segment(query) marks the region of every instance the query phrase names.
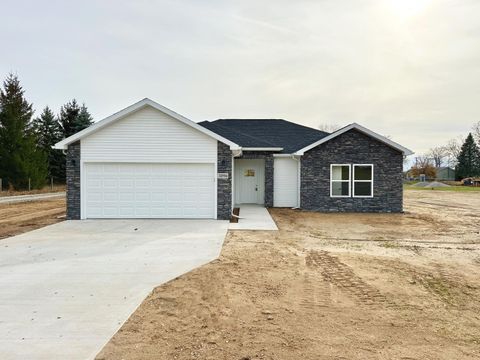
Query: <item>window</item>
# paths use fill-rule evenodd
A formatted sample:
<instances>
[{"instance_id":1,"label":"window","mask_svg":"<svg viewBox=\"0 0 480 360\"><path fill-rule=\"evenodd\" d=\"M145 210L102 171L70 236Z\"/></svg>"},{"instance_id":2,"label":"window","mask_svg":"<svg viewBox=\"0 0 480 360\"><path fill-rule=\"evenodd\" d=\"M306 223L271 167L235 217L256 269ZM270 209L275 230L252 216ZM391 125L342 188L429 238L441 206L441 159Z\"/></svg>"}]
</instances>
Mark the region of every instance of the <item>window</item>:
<instances>
[{"instance_id":1,"label":"window","mask_svg":"<svg viewBox=\"0 0 480 360\"><path fill-rule=\"evenodd\" d=\"M354 164L353 167L353 197L373 197L373 164Z\"/></svg>"},{"instance_id":2,"label":"window","mask_svg":"<svg viewBox=\"0 0 480 360\"><path fill-rule=\"evenodd\" d=\"M351 168L349 164L331 164L331 172L330 193L331 197L350 197L351 177Z\"/></svg>"}]
</instances>

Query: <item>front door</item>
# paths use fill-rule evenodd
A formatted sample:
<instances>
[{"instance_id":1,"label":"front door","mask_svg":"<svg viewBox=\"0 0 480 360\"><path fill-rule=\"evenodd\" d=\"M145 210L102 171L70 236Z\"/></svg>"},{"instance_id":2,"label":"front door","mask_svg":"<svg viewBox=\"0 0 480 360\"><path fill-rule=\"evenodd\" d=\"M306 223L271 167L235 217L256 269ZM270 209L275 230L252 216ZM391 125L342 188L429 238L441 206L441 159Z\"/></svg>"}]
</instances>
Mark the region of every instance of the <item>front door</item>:
<instances>
[{"instance_id":1,"label":"front door","mask_svg":"<svg viewBox=\"0 0 480 360\"><path fill-rule=\"evenodd\" d=\"M265 184L264 167L265 167L263 159L236 159L234 167L235 179L235 204L264 204L264 190Z\"/></svg>"}]
</instances>

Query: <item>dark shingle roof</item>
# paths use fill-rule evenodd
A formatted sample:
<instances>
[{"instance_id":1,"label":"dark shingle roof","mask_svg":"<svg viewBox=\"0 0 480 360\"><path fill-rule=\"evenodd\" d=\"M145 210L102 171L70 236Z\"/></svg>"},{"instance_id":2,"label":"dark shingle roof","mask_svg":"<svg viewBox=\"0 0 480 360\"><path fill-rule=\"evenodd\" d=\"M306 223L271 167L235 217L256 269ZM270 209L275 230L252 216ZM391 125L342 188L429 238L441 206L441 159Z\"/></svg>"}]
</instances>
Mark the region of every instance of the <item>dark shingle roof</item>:
<instances>
[{"instance_id":1,"label":"dark shingle roof","mask_svg":"<svg viewBox=\"0 0 480 360\"><path fill-rule=\"evenodd\" d=\"M201 122L198 124L230 140L243 147L279 147L283 148L283 153L292 153L306 146L315 142L328 135L328 133L294 123L281 119L221 119L210 122L208 121Z\"/></svg>"}]
</instances>

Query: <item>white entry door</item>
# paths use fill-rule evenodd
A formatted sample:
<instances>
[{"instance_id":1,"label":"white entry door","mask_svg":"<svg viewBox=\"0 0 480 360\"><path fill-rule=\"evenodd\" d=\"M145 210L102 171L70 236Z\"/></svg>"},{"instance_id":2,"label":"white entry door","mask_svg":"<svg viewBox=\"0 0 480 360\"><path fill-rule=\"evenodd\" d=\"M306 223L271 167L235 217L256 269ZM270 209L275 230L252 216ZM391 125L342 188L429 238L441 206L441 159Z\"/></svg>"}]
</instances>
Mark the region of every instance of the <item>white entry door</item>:
<instances>
[{"instance_id":1,"label":"white entry door","mask_svg":"<svg viewBox=\"0 0 480 360\"><path fill-rule=\"evenodd\" d=\"M83 198L85 202L84 209L86 218L214 218L215 195L214 164L119 163L85 163L84 167L85 175L84 194Z\"/></svg>"},{"instance_id":2,"label":"white entry door","mask_svg":"<svg viewBox=\"0 0 480 360\"><path fill-rule=\"evenodd\" d=\"M235 182L235 204L264 204L265 182L265 164L263 159L237 159L234 164Z\"/></svg>"}]
</instances>

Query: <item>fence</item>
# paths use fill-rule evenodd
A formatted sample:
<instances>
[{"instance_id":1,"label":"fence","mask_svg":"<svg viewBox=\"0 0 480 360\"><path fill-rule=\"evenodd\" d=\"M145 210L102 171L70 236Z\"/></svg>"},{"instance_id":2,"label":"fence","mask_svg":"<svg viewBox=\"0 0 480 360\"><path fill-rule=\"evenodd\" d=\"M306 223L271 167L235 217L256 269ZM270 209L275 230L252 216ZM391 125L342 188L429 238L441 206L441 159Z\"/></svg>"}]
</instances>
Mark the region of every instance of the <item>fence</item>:
<instances>
[{"instance_id":1,"label":"fence","mask_svg":"<svg viewBox=\"0 0 480 360\"><path fill-rule=\"evenodd\" d=\"M65 180L57 180L53 177L49 177L51 178L45 180L45 184L41 188L33 189L32 186L32 182L30 178L25 179L24 183L27 185L19 189L15 189L8 183L6 179L0 178L0 195L6 195L10 193L33 192L50 192L61 191L65 189Z\"/></svg>"}]
</instances>

